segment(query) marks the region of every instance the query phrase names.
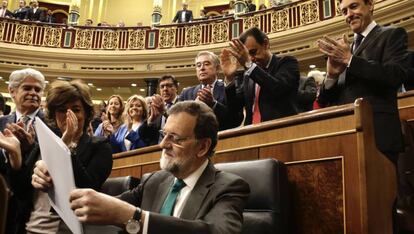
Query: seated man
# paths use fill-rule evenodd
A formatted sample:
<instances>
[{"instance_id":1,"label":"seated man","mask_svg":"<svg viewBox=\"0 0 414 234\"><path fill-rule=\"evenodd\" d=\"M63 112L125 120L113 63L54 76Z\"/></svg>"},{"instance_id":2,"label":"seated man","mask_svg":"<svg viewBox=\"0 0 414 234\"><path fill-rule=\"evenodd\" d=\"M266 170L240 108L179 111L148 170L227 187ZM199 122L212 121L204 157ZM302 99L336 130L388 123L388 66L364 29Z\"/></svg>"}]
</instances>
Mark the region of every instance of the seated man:
<instances>
[{"instance_id":1,"label":"seated man","mask_svg":"<svg viewBox=\"0 0 414 234\"><path fill-rule=\"evenodd\" d=\"M217 139L218 123L212 110L205 103L194 101L184 101L176 104L168 111L169 117L161 133L164 137L159 146L163 149L160 161L161 170L143 178L139 186L132 190L121 194L118 199L89 189L75 189L71 194L71 207L82 222L104 224L114 224L120 226L125 226L128 233L137 233L142 229L144 233L217 233L240 233L243 219L242 214L244 205L249 195L249 186L244 180L237 176L216 170L209 159L213 154Z\"/></svg>"}]
</instances>

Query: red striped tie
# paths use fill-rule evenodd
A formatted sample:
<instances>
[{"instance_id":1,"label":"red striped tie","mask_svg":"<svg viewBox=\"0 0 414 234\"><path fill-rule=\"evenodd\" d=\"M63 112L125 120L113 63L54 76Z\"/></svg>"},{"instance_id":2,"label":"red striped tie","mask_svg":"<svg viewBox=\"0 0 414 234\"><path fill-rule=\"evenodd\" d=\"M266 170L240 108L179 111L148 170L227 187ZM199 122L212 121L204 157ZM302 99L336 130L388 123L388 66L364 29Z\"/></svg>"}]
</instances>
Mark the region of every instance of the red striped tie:
<instances>
[{"instance_id":1,"label":"red striped tie","mask_svg":"<svg viewBox=\"0 0 414 234\"><path fill-rule=\"evenodd\" d=\"M252 123L255 124L260 123L261 121L261 117L259 105L259 101L260 87L257 83L256 85L255 96L254 108L253 113L253 119Z\"/></svg>"}]
</instances>

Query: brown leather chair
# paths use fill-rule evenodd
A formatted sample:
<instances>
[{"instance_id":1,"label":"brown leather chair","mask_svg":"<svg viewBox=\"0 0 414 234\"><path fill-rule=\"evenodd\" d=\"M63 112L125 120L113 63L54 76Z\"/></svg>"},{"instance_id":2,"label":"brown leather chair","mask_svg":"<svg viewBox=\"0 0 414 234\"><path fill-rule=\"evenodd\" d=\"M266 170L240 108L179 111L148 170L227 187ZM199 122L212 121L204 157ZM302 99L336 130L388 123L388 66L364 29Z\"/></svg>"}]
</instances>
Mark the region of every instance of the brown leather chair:
<instances>
[{"instance_id":1,"label":"brown leather chair","mask_svg":"<svg viewBox=\"0 0 414 234\"><path fill-rule=\"evenodd\" d=\"M6 221L7 217L8 205L8 201L10 193L10 191L4 178L1 174L0 176L0 234L4 234L5 232Z\"/></svg>"},{"instance_id":2,"label":"brown leather chair","mask_svg":"<svg viewBox=\"0 0 414 234\"><path fill-rule=\"evenodd\" d=\"M250 186L251 192L243 213L244 221L242 230L242 234L276 234L288 232L288 209L289 205L288 196L288 185L286 169L285 165L280 161L273 159L266 159L262 160L248 161L226 163L221 163L215 164L217 169L235 174L243 178Z\"/></svg>"}]
</instances>

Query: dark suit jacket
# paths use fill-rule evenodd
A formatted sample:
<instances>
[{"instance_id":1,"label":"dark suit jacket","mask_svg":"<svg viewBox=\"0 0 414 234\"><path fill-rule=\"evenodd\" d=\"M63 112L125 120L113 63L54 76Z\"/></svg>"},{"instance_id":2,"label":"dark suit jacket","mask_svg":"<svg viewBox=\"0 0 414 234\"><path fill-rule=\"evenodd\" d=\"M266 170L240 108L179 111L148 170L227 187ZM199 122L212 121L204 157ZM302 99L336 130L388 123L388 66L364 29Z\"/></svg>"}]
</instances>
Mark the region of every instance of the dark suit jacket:
<instances>
[{"instance_id":1,"label":"dark suit jacket","mask_svg":"<svg viewBox=\"0 0 414 234\"><path fill-rule=\"evenodd\" d=\"M213 92L213 96L217 103L213 108L215 114L219 123L219 130L223 130L239 126L242 120L242 116L238 113L234 113L230 112L227 106L227 103L225 91L225 86L223 82L217 80L214 87ZM198 90L202 88L201 84L194 86L184 89L179 97L179 101L192 100L196 100Z\"/></svg>"},{"instance_id":2,"label":"dark suit jacket","mask_svg":"<svg viewBox=\"0 0 414 234\"><path fill-rule=\"evenodd\" d=\"M315 101L317 93L317 88L315 80L313 77L301 77L300 79L298 91L298 98L297 96L298 104L298 108L299 112L303 112L312 110L313 108L313 102Z\"/></svg>"},{"instance_id":3,"label":"dark suit jacket","mask_svg":"<svg viewBox=\"0 0 414 234\"><path fill-rule=\"evenodd\" d=\"M8 17L12 18L13 16L13 14L10 10L6 9L6 12L4 16L7 17Z\"/></svg>"},{"instance_id":4,"label":"dark suit jacket","mask_svg":"<svg viewBox=\"0 0 414 234\"><path fill-rule=\"evenodd\" d=\"M250 4L248 4L247 7L247 11L245 12L252 12L256 11L256 5L252 3Z\"/></svg>"},{"instance_id":5,"label":"dark suit jacket","mask_svg":"<svg viewBox=\"0 0 414 234\"><path fill-rule=\"evenodd\" d=\"M17 9L13 12L14 18L21 20L25 19L27 12L29 8L24 7L22 8Z\"/></svg>"},{"instance_id":6,"label":"dark suit jacket","mask_svg":"<svg viewBox=\"0 0 414 234\"><path fill-rule=\"evenodd\" d=\"M190 10L186 10L185 13L185 17L186 21L184 22L183 22L181 18L181 13L182 15L183 10L181 10L177 12L173 20L173 22L184 23L188 22L192 21L193 17L192 11Z\"/></svg>"},{"instance_id":7,"label":"dark suit jacket","mask_svg":"<svg viewBox=\"0 0 414 234\"><path fill-rule=\"evenodd\" d=\"M34 12L33 8L29 8L27 11L25 19L28 19L30 21L44 21L45 13L41 8L38 8L34 14Z\"/></svg>"},{"instance_id":8,"label":"dark suit jacket","mask_svg":"<svg viewBox=\"0 0 414 234\"><path fill-rule=\"evenodd\" d=\"M383 27L377 25L367 36L355 52L349 67L346 71L345 85L335 85L329 89L322 87L319 99L326 103L335 104L353 103L356 98L362 97L370 102L373 110L373 119L376 142L378 149L388 156L393 155L403 150L403 145L399 115L397 107L397 91L401 85L406 76L407 62L407 34L403 28ZM390 160L396 160L394 157Z\"/></svg>"},{"instance_id":9,"label":"dark suit jacket","mask_svg":"<svg viewBox=\"0 0 414 234\"><path fill-rule=\"evenodd\" d=\"M224 233L228 234L237 233L241 233L243 218L242 214L244 207L249 195L249 186L244 180L237 176L216 170L212 163L209 163L193 189L184 207L180 218L161 215L159 212L174 181L174 176L168 172L164 171L159 171L151 174L150 176L143 178L139 186L132 190L124 193L119 198L143 209L151 212L148 227L148 234L157 233L170 233L191 234L196 233L205 234L209 233L213 234Z\"/></svg>"},{"instance_id":10,"label":"dark suit jacket","mask_svg":"<svg viewBox=\"0 0 414 234\"><path fill-rule=\"evenodd\" d=\"M298 85L300 76L298 63L296 58L290 56L280 57L273 55L269 67L266 71L257 66L249 76L238 76L235 81L226 87L226 93L230 112L239 113L243 111L244 106L246 110L245 126L252 123L253 109L255 94L255 86L256 82L260 86L259 105L262 121L266 121L292 115L297 114L297 109L296 104Z\"/></svg>"}]
</instances>

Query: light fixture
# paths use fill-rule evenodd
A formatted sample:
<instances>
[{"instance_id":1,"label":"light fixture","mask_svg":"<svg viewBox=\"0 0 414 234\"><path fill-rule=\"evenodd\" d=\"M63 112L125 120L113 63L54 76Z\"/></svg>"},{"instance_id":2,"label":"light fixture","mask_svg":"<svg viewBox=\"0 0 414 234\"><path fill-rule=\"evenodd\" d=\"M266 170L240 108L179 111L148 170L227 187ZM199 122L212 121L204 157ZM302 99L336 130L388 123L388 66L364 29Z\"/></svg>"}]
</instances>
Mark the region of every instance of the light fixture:
<instances>
[{"instance_id":1,"label":"light fixture","mask_svg":"<svg viewBox=\"0 0 414 234\"><path fill-rule=\"evenodd\" d=\"M96 88L97 91L102 91L102 88Z\"/></svg>"},{"instance_id":2,"label":"light fixture","mask_svg":"<svg viewBox=\"0 0 414 234\"><path fill-rule=\"evenodd\" d=\"M311 64L310 66L309 64L309 68L312 69L316 68L316 65Z\"/></svg>"},{"instance_id":3,"label":"light fixture","mask_svg":"<svg viewBox=\"0 0 414 234\"><path fill-rule=\"evenodd\" d=\"M132 87L136 87L138 85L134 83L131 84Z\"/></svg>"},{"instance_id":4,"label":"light fixture","mask_svg":"<svg viewBox=\"0 0 414 234\"><path fill-rule=\"evenodd\" d=\"M143 88L140 89L141 92L145 92L145 89Z\"/></svg>"},{"instance_id":5,"label":"light fixture","mask_svg":"<svg viewBox=\"0 0 414 234\"><path fill-rule=\"evenodd\" d=\"M44 83L49 84L49 81L47 80L44 81L46 82Z\"/></svg>"},{"instance_id":6,"label":"light fixture","mask_svg":"<svg viewBox=\"0 0 414 234\"><path fill-rule=\"evenodd\" d=\"M9 84L9 81L5 81L6 84Z\"/></svg>"},{"instance_id":7,"label":"light fixture","mask_svg":"<svg viewBox=\"0 0 414 234\"><path fill-rule=\"evenodd\" d=\"M88 86L93 86L93 83L88 83Z\"/></svg>"}]
</instances>

